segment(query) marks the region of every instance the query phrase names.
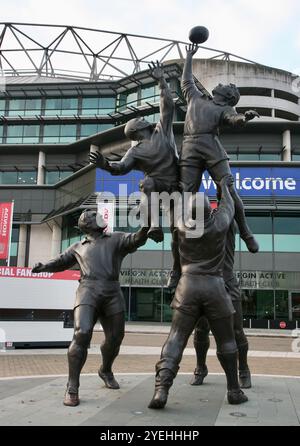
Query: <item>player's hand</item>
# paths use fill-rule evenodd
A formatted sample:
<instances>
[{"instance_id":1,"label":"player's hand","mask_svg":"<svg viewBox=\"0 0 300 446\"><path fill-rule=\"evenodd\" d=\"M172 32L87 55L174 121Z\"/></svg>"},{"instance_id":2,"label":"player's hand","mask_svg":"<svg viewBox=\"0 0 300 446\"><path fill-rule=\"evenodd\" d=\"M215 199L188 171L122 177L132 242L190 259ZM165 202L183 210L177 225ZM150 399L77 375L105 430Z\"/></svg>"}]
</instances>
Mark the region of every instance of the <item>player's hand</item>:
<instances>
[{"instance_id":1,"label":"player's hand","mask_svg":"<svg viewBox=\"0 0 300 446\"><path fill-rule=\"evenodd\" d=\"M227 175L222 178L220 182L220 186L222 187L226 187L228 188L234 185L234 177L230 174L231 175Z\"/></svg>"},{"instance_id":2,"label":"player's hand","mask_svg":"<svg viewBox=\"0 0 300 446\"><path fill-rule=\"evenodd\" d=\"M45 265L39 262L40 263L35 264L33 268L32 269L32 273L39 273L44 271Z\"/></svg>"},{"instance_id":3,"label":"player's hand","mask_svg":"<svg viewBox=\"0 0 300 446\"><path fill-rule=\"evenodd\" d=\"M245 120L248 121L253 120L255 117L260 118L260 116L258 112L254 110L250 110L246 111L244 115L245 115Z\"/></svg>"},{"instance_id":4,"label":"player's hand","mask_svg":"<svg viewBox=\"0 0 300 446\"><path fill-rule=\"evenodd\" d=\"M199 47L198 44L190 44L184 48L186 48L187 57L188 55L193 56L197 52Z\"/></svg>"},{"instance_id":5,"label":"player's hand","mask_svg":"<svg viewBox=\"0 0 300 446\"><path fill-rule=\"evenodd\" d=\"M90 163L94 164L99 168L103 168L107 167L107 161L103 155L98 151L90 153L89 158Z\"/></svg>"},{"instance_id":6,"label":"player's hand","mask_svg":"<svg viewBox=\"0 0 300 446\"><path fill-rule=\"evenodd\" d=\"M150 72L150 74L154 79L159 80L163 78L164 78L164 74L163 65L158 61L154 62L151 62L151 64L148 64Z\"/></svg>"}]
</instances>

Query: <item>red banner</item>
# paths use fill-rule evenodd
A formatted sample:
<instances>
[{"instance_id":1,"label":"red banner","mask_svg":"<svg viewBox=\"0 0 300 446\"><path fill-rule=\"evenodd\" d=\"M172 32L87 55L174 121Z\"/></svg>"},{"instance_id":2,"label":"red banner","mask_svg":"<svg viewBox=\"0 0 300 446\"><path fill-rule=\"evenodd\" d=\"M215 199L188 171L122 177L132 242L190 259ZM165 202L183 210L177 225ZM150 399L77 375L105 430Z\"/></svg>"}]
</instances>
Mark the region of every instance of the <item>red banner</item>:
<instances>
[{"instance_id":1,"label":"red banner","mask_svg":"<svg viewBox=\"0 0 300 446\"><path fill-rule=\"evenodd\" d=\"M54 273L45 272L39 273L32 273L32 268L20 267L0 267L0 277L13 278L18 278L25 279L23 278L37 279L44 279L67 280L80 280L80 271L74 270L67 270L62 272Z\"/></svg>"},{"instance_id":2,"label":"red banner","mask_svg":"<svg viewBox=\"0 0 300 446\"><path fill-rule=\"evenodd\" d=\"M10 242L11 236L11 232L13 213L13 203L12 202L8 203L0 203L0 260L7 260L9 255Z\"/></svg>"}]
</instances>

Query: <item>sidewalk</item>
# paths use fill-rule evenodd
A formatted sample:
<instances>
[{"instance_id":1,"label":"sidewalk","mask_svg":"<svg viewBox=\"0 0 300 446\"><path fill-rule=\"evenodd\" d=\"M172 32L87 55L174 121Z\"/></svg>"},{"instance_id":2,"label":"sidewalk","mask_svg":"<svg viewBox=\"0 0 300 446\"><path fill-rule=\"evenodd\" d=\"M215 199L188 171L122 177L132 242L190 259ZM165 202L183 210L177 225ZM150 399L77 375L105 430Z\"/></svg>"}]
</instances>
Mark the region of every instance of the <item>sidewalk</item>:
<instances>
[{"instance_id":1,"label":"sidewalk","mask_svg":"<svg viewBox=\"0 0 300 446\"><path fill-rule=\"evenodd\" d=\"M153 394L154 382L154 374L149 375L145 374L121 374L117 375L121 388L113 391L105 388L97 375L82 376L80 391L81 404L76 408L63 407L62 401L65 385L65 377L55 377L0 380L0 402L1 406L0 419L1 426L111 426L261 426L300 426L300 379L253 376L253 389L245 391L249 399L247 403L237 406L229 405L226 398L225 377L218 374L210 375L203 386L196 388L189 385L189 376L182 374L178 375L170 392L168 404L164 410L150 410L147 406Z\"/></svg>"},{"instance_id":2,"label":"sidewalk","mask_svg":"<svg viewBox=\"0 0 300 446\"><path fill-rule=\"evenodd\" d=\"M61 405L67 379L68 367L66 349L42 349L10 350L0 353L0 426L27 425L51 426L55 425L86 426L214 426L232 425L237 426L259 426L272 425L300 426L300 351L293 348L293 343L298 341L285 332L272 331L269 336L264 332L254 330L249 337L249 364L252 374L253 388L245 391L250 401L240 406L231 406L227 403L225 377L216 356L216 347L212 336L207 361L209 373L203 386L196 388L188 385L195 367L195 355L192 336L185 350L180 366L180 372L171 390L167 408L162 411L154 411L146 408L153 394L155 370L155 364L159 359L162 346L169 332L170 324L144 324L131 322L126 324L126 334L118 357L114 365L114 371L121 386L120 390L112 391L105 388L96 373L101 362L100 355L100 346L105 336L99 329L94 332L86 364L83 369L80 389L81 405L75 408L68 408Z\"/></svg>"},{"instance_id":3,"label":"sidewalk","mask_svg":"<svg viewBox=\"0 0 300 446\"><path fill-rule=\"evenodd\" d=\"M149 333L164 334L169 333L170 329L171 323L163 323L155 322L151 323L147 322L137 322L131 321L126 323L126 327L125 329L127 333ZM244 329L247 336L277 337L293 337L296 330L257 329L248 329ZM102 331L100 325L96 325L96 330Z\"/></svg>"}]
</instances>

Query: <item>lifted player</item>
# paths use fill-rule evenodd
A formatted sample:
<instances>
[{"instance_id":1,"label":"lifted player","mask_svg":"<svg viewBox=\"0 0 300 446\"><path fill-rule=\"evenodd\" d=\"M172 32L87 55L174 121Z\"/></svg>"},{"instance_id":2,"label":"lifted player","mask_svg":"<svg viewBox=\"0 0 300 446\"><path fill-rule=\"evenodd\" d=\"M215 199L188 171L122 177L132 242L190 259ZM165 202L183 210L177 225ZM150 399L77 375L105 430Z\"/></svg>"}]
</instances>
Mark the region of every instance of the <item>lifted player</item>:
<instances>
[{"instance_id":1,"label":"lifted player","mask_svg":"<svg viewBox=\"0 0 300 446\"><path fill-rule=\"evenodd\" d=\"M138 143L129 149L123 158L118 162L112 162L106 159L99 151L90 154L90 162L95 164L99 168L109 171L112 175L123 175L134 169L144 172L145 176L144 180L140 183L140 189L145 195L145 200L141 199L141 208L147 208L147 214L149 218L148 223L150 227L148 237L156 241L163 241L163 231L153 223L154 219L151 219L151 192L159 192L157 193L165 192L172 193L178 189L178 156L173 131L172 124L174 112L174 103L171 92L165 79L162 65L158 62L149 66L151 76L157 80L160 91L160 121L155 125L142 118L136 118L129 121L126 125L124 130L126 137L133 141L138 141ZM178 252L177 231L174 225L174 216L173 209L170 210L172 241L173 267L171 277L180 277L180 264Z\"/></svg>"},{"instance_id":2,"label":"lifted player","mask_svg":"<svg viewBox=\"0 0 300 446\"><path fill-rule=\"evenodd\" d=\"M233 107L238 103L240 95L238 90L234 84L225 85L219 84L213 91L213 98L209 99L200 92L195 83L192 72L192 57L197 52L198 46L193 44L186 47L187 53L182 80L182 90L187 102L187 110L185 122L183 144L179 163L180 167L180 182L182 191L198 192L202 179L203 173L206 169L217 184L225 176L231 174L228 156L218 137L220 125L240 126L260 115L256 111L250 110L243 114L237 114ZM258 244L248 226L245 217L243 203L233 184L229 189L235 204L235 216L241 237L246 244L249 251L255 254L259 249Z\"/></svg>"}]
</instances>

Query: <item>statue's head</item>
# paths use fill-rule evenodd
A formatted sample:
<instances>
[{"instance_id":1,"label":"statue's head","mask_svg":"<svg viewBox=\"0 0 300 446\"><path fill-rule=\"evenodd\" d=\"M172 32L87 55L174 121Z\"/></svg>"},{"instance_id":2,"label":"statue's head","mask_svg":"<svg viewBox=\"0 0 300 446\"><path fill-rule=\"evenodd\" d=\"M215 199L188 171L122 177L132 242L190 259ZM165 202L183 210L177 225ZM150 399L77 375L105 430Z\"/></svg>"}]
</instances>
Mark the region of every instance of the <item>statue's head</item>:
<instances>
[{"instance_id":1,"label":"statue's head","mask_svg":"<svg viewBox=\"0 0 300 446\"><path fill-rule=\"evenodd\" d=\"M146 138L152 134L153 128L153 124L143 118L139 117L140 118L135 118L128 121L125 127L124 132L127 138L131 139L129 140L139 141Z\"/></svg>"},{"instance_id":2,"label":"statue's head","mask_svg":"<svg viewBox=\"0 0 300 446\"><path fill-rule=\"evenodd\" d=\"M200 202L197 200L195 194L192 198L189 204L189 216L194 220L199 216L203 215L204 221L205 222L210 219L210 218L212 214L212 210L210 202L208 196L205 194L203 194L203 203L202 200ZM196 209L198 208L196 207L200 205L202 209L202 205L203 207L203 214L201 214L200 209Z\"/></svg>"},{"instance_id":3,"label":"statue's head","mask_svg":"<svg viewBox=\"0 0 300 446\"><path fill-rule=\"evenodd\" d=\"M78 226L81 231L86 234L98 232L102 233L106 228L107 224L103 218L101 214L97 213L97 211L95 210L88 209L84 211L83 211L78 220Z\"/></svg>"},{"instance_id":4,"label":"statue's head","mask_svg":"<svg viewBox=\"0 0 300 446\"><path fill-rule=\"evenodd\" d=\"M227 105L234 106L238 103L240 98L240 94L238 88L233 84L226 85L220 84L219 85L215 87L212 93L213 93L214 99L215 102L221 105Z\"/></svg>"}]
</instances>

